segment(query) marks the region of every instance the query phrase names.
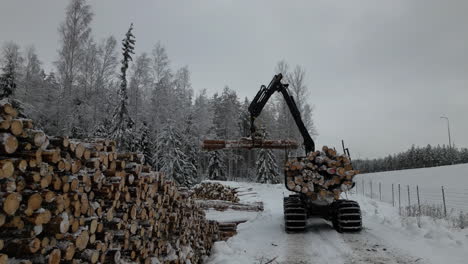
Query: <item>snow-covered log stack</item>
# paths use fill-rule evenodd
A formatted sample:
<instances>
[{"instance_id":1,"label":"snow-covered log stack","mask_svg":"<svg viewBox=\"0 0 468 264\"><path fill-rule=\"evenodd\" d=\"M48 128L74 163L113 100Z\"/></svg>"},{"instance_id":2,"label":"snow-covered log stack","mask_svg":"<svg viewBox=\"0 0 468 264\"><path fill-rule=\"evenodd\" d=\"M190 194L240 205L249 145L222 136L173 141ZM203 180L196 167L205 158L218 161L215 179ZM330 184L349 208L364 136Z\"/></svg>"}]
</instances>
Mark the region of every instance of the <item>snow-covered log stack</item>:
<instances>
[{"instance_id":1,"label":"snow-covered log stack","mask_svg":"<svg viewBox=\"0 0 468 264\"><path fill-rule=\"evenodd\" d=\"M105 139L91 139L83 141L57 137L49 137L34 127L31 120L19 118L18 111L6 102L0 101L0 264L13 260L17 263L117 263L123 261L141 263L201 263L203 256L208 254L215 240L219 238L218 224L205 219L203 211L192 198L179 193L174 183L164 179L164 175L143 164L142 155L134 153L117 153L115 142Z\"/></svg>"},{"instance_id":2,"label":"snow-covered log stack","mask_svg":"<svg viewBox=\"0 0 468 264\"><path fill-rule=\"evenodd\" d=\"M191 191L192 191L192 195L193 199L206 200L220 200L229 201L234 203L239 202L239 198L237 197L237 193L235 189L224 185L219 183L211 182L202 182L194 187Z\"/></svg>"},{"instance_id":3,"label":"snow-covered log stack","mask_svg":"<svg viewBox=\"0 0 468 264\"><path fill-rule=\"evenodd\" d=\"M321 200L330 202L339 198L341 193L350 189L353 185L353 177L360 172L354 170L348 157L344 155L338 155L335 150L324 146L322 150L309 153L308 157L293 159L287 162L285 167L286 175L286 185L289 190L306 194L314 200Z\"/></svg>"}]
</instances>

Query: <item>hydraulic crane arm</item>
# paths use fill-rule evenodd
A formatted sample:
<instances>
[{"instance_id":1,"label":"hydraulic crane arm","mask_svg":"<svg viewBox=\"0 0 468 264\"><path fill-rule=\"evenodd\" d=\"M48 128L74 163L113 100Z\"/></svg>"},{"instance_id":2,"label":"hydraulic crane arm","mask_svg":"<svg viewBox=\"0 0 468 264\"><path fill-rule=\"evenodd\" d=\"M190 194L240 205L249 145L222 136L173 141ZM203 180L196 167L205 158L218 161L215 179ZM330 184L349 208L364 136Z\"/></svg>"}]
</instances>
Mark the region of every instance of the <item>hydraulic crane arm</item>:
<instances>
[{"instance_id":1,"label":"hydraulic crane arm","mask_svg":"<svg viewBox=\"0 0 468 264\"><path fill-rule=\"evenodd\" d=\"M288 88L288 84L284 84L281 82L282 74L279 74L274 76L267 88L263 84L260 90L255 97L251 103L248 109L251 115L250 124L251 135L253 136L256 133L254 123L255 119L259 116L264 107L272 95L276 92L281 92L285 100L299 130L304 140L304 143L306 154L315 150L315 144L303 122L301 117L300 112L294 100L293 96L290 95Z\"/></svg>"}]
</instances>

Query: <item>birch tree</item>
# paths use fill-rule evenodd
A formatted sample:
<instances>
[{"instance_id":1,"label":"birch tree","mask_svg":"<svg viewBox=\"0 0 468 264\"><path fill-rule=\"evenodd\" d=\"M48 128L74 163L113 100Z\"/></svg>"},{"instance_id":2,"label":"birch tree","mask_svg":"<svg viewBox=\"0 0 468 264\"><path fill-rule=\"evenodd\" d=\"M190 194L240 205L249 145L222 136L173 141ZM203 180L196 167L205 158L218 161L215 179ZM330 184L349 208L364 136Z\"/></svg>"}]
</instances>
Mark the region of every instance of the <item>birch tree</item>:
<instances>
[{"instance_id":1,"label":"birch tree","mask_svg":"<svg viewBox=\"0 0 468 264\"><path fill-rule=\"evenodd\" d=\"M149 58L147 53L143 53L137 57L132 67L132 74L129 85L130 111L132 117L137 125L142 120L145 113L143 106L145 97L150 89L151 85L151 77L150 73L151 69L151 59Z\"/></svg>"},{"instance_id":2,"label":"birch tree","mask_svg":"<svg viewBox=\"0 0 468 264\"><path fill-rule=\"evenodd\" d=\"M59 50L59 56L56 62L57 71L63 94L62 97L62 118L60 126L64 128L65 134L68 134L74 124L70 125L72 122L69 121L77 107L82 102L79 100L73 100L79 93L74 94L77 79L80 69L80 63L83 61L84 49L90 38L91 30L90 26L93 16L90 5L86 4L86 0L71 0L66 9L65 21L59 27L59 34L61 42L61 46Z\"/></svg>"}]
</instances>

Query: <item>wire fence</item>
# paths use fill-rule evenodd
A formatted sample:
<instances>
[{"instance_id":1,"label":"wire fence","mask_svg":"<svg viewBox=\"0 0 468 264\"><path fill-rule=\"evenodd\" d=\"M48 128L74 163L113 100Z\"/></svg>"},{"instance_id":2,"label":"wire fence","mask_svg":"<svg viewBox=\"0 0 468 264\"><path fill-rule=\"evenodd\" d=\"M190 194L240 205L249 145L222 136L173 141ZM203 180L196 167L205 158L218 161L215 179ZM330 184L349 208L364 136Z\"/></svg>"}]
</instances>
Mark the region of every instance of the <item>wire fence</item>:
<instances>
[{"instance_id":1,"label":"wire fence","mask_svg":"<svg viewBox=\"0 0 468 264\"><path fill-rule=\"evenodd\" d=\"M452 221L453 225L463 228L468 226L468 189L464 188L459 188L440 186L440 188L434 187L428 187L416 185L406 185L395 183L384 183L377 181L359 179L356 183L353 193L363 195L370 198L391 204L399 210L400 215L409 216L430 216L436 218L446 218Z\"/></svg>"}]
</instances>

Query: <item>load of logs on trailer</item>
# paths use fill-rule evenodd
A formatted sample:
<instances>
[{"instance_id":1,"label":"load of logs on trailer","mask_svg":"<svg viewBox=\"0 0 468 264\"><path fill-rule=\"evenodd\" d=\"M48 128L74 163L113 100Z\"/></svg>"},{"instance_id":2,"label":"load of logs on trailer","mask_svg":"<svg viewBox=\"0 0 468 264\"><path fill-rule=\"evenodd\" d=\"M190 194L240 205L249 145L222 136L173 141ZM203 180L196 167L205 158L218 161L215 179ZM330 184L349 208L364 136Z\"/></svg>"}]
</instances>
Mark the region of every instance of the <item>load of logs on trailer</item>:
<instances>
[{"instance_id":1,"label":"load of logs on trailer","mask_svg":"<svg viewBox=\"0 0 468 264\"><path fill-rule=\"evenodd\" d=\"M208 200L220 200L229 201L234 203L240 201L236 194L237 193L235 189L224 185L219 183L211 182L202 182L191 189L193 199Z\"/></svg>"},{"instance_id":2,"label":"load of logs on trailer","mask_svg":"<svg viewBox=\"0 0 468 264\"><path fill-rule=\"evenodd\" d=\"M204 212L191 197L180 193L174 183L164 179L164 175L143 164L142 154L116 152L116 142L105 139L74 140L61 137L49 137L34 127L32 120L21 118L17 110L8 102L0 100L0 263L188 263L200 263L209 252L215 240L219 239L219 228L216 222L206 220Z\"/></svg>"},{"instance_id":3,"label":"load of logs on trailer","mask_svg":"<svg viewBox=\"0 0 468 264\"><path fill-rule=\"evenodd\" d=\"M324 146L322 150L309 153L308 157L302 158L296 158L287 162L285 167L286 175L286 185L289 190L305 194L313 200L333 201L339 199L341 193L350 189L353 185L353 177L360 172L353 170L350 159L345 155L338 155L336 150Z\"/></svg>"}]
</instances>

